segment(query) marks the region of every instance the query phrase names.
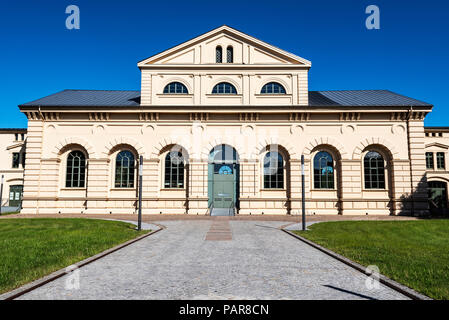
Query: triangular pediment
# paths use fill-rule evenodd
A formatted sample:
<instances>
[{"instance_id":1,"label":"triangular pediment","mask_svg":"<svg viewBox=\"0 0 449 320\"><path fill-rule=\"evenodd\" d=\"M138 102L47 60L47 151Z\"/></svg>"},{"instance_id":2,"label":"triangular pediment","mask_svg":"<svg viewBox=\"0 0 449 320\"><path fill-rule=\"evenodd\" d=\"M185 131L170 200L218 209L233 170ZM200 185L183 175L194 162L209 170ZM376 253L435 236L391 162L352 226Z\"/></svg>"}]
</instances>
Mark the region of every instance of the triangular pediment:
<instances>
[{"instance_id":1,"label":"triangular pediment","mask_svg":"<svg viewBox=\"0 0 449 320\"><path fill-rule=\"evenodd\" d=\"M425 148L436 147L442 149L449 149L449 146L441 143L433 142L435 143L430 143L425 145Z\"/></svg>"},{"instance_id":2,"label":"triangular pediment","mask_svg":"<svg viewBox=\"0 0 449 320\"><path fill-rule=\"evenodd\" d=\"M138 67L145 67L157 65L217 65L215 59L216 49L219 45L223 51L223 60L226 61L226 52L228 47L232 47L233 53L233 64L223 63L218 66L247 65L295 65L303 67L311 67L311 62L307 60L257 39L228 26L222 26L208 32L167 50L146 59L138 63Z\"/></svg>"}]
</instances>

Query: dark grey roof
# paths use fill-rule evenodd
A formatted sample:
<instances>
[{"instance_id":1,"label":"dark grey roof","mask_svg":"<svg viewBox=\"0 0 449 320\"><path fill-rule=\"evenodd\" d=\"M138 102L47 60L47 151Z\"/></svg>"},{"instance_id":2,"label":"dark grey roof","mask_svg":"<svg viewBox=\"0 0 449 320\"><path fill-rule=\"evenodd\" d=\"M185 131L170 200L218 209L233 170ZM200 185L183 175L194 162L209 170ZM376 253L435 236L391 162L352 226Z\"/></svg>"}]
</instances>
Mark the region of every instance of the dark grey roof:
<instances>
[{"instance_id":1,"label":"dark grey roof","mask_svg":"<svg viewBox=\"0 0 449 320\"><path fill-rule=\"evenodd\" d=\"M40 99L20 105L20 107L35 107L39 106L58 107L136 107L140 106L140 91L100 90L65 90ZM370 107L383 106L432 106L430 104L385 90L343 90L339 91L309 91L309 106L323 107L328 106Z\"/></svg>"},{"instance_id":2,"label":"dark grey roof","mask_svg":"<svg viewBox=\"0 0 449 320\"><path fill-rule=\"evenodd\" d=\"M72 106L83 107L96 107L94 106L108 107L140 106L140 91L103 90L64 90L37 100L20 105L21 106L55 106L68 107Z\"/></svg>"},{"instance_id":3,"label":"dark grey roof","mask_svg":"<svg viewBox=\"0 0 449 320\"><path fill-rule=\"evenodd\" d=\"M333 91L309 91L309 106L351 106L355 107L360 106L431 106L433 105L411 98L386 90L337 90Z\"/></svg>"},{"instance_id":4,"label":"dark grey roof","mask_svg":"<svg viewBox=\"0 0 449 320\"><path fill-rule=\"evenodd\" d=\"M26 133L27 131L27 129L25 128L0 128L0 132L15 133L13 132L22 133Z\"/></svg>"}]
</instances>

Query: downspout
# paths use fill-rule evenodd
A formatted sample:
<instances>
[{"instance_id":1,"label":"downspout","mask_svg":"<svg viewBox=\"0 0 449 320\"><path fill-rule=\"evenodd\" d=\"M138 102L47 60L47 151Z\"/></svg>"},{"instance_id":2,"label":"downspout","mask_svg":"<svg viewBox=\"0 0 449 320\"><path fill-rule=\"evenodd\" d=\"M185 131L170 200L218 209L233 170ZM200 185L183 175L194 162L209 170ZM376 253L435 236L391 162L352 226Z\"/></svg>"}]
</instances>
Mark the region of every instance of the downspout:
<instances>
[{"instance_id":1,"label":"downspout","mask_svg":"<svg viewBox=\"0 0 449 320\"><path fill-rule=\"evenodd\" d=\"M411 194L410 192L411 206L411 215L414 216L415 214L415 209L413 183L413 172L411 158L410 134L410 127L409 122L413 111L413 107L411 105L406 119L407 133L407 140L408 152L409 162L410 182L410 186Z\"/></svg>"}]
</instances>

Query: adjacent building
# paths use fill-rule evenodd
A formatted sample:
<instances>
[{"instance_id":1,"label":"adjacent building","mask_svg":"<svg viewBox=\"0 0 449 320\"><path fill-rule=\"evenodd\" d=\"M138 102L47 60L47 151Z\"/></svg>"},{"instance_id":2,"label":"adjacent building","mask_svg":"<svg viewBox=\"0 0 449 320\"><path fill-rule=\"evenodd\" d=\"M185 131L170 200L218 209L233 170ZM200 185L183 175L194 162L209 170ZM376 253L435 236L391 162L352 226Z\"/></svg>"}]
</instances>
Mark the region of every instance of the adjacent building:
<instances>
[{"instance_id":1,"label":"adjacent building","mask_svg":"<svg viewBox=\"0 0 449 320\"><path fill-rule=\"evenodd\" d=\"M427 214L429 209L426 167L430 168L430 152L434 168L428 172L429 181L445 182L446 158L440 154L447 151L449 142L443 142L449 132L445 129L424 128L424 118L433 109L431 104L385 90L309 91L308 79L311 62L227 26L222 26L137 63L141 73L141 89L133 91L66 90L19 106L28 119L24 184L23 213L136 213L137 207L139 165L143 176L143 213L152 214L297 214L301 212L301 156L304 160L306 210L307 214L386 214Z\"/></svg>"},{"instance_id":2,"label":"adjacent building","mask_svg":"<svg viewBox=\"0 0 449 320\"><path fill-rule=\"evenodd\" d=\"M3 207L9 207L8 210L19 210L22 198L23 186L23 176L25 164L25 151L26 129L14 129L0 129L0 149L2 153L0 160L0 176L2 180L1 205Z\"/></svg>"}]
</instances>

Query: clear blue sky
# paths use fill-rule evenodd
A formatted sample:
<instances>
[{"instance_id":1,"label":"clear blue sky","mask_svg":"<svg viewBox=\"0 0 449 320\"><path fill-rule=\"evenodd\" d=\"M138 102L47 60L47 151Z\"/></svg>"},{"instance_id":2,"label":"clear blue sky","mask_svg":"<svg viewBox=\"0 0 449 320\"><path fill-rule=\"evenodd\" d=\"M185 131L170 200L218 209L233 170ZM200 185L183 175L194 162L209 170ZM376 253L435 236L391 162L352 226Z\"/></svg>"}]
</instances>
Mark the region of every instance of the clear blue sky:
<instances>
[{"instance_id":1,"label":"clear blue sky","mask_svg":"<svg viewBox=\"0 0 449 320\"><path fill-rule=\"evenodd\" d=\"M359 89L387 89L434 104L434 111L426 118L426 125L449 125L448 75L449 69L449 1L357 0L301 1L243 0L205 1L201 0L167 1L134 0L120 1L109 0L67 1L3 0L0 5L0 106L1 110L0 127L26 127L26 119L18 110L17 105L66 89L140 89L140 73L136 65L138 61L219 26L225 24L312 61L309 90ZM365 7L371 4L378 5L381 12L381 30L367 30L365 26ZM79 5L81 13L81 30L67 30L65 8L71 4Z\"/></svg>"}]
</instances>

